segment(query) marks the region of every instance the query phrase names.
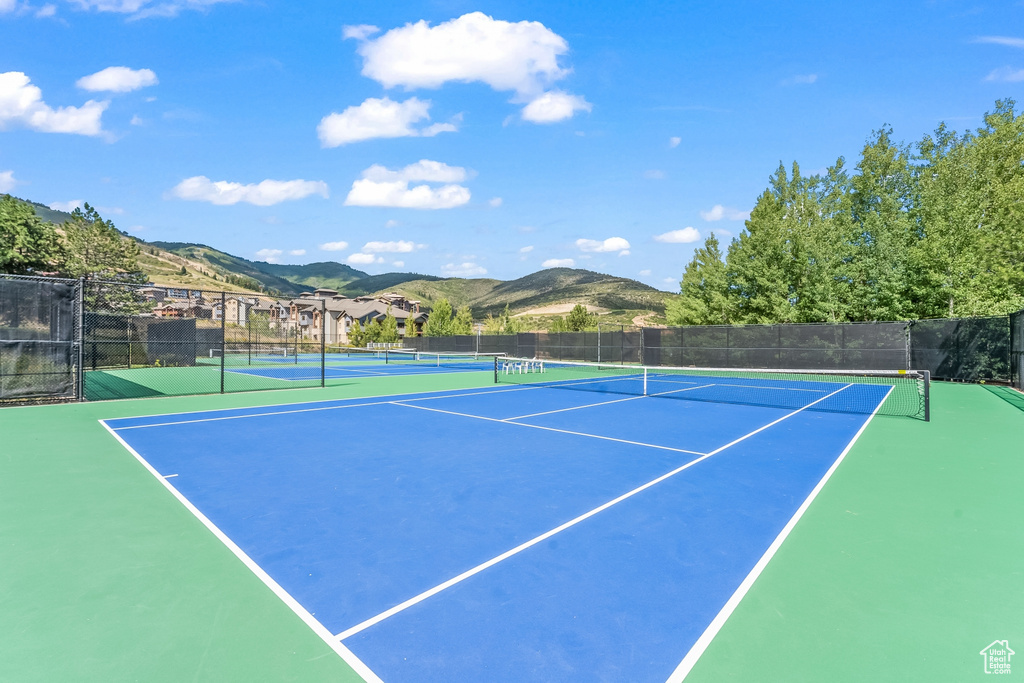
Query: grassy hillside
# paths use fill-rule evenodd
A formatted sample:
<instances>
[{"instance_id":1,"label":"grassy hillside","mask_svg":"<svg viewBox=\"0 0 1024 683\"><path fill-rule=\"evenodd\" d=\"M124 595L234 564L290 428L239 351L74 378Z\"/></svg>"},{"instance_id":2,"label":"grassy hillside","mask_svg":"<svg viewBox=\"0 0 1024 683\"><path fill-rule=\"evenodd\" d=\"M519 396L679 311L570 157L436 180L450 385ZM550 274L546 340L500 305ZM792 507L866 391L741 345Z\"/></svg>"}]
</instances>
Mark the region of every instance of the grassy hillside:
<instances>
[{"instance_id":1,"label":"grassy hillside","mask_svg":"<svg viewBox=\"0 0 1024 683\"><path fill-rule=\"evenodd\" d=\"M142 245L159 249L206 266L209 271L224 275L229 274L245 276L256 282L250 284L251 289L257 283L269 291L275 291L288 296L295 296L302 292L320 286L341 290L350 282L367 277L366 273L336 262L322 262L305 265L283 265L247 260L201 244L153 241Z\"/></svg>"},{"instance_id":2,"label":"grassy hillside","mask_svg":"<svg viewBox=\"0 0 1024 683\"><path fill-rule=\"evenodd\" d=\"M351 296L365 295L385 291L393 291L397 286L407 282L414 281L436 282L444 278L416 273L386 273L380 275L370 276L348 283L344 288L344 293Z\"/></svg>"},{"instance_id":3,"label":"grassy hillside","mask_svg":"<svg viewBox=\"0 0 1024 683\"><path fill-rule=\"evenodd\" d=\"M329 287L349 296L396 292L421 301L428 310L445 297L457 307L470 306L476 320L500 313L506 305L532 329L546 329L554 317L564 313L558 305L582 304L600 315L602 322L612 324L663 323L666 300L672 295L631 279L611 276L587 270L562 268L543 270L515 280L445 278L414 273L389 273L373 276L337 262L320 262L303 265L274 264L237 257L204 244L138 240L141 251L139 265L152 282L198 289L238 291L257 291L289 297L317 287ZM23 200L30 204L43 220L59 224L71 218L69 213L52 210L40 203Z\"/></svg>"},{"instance_id":4,"label":"grassy hillside","mask_svg":"<svg viewBox=\"0 0 1024 683\"><path fill-rule=\"evenodd\" d=\"M540 314L530 315L528 311L557 303L580 303L594 309L604 309L610 322L629 324L638 316L644 316L649 323L659 321L663 317L666 301L670 294L630 279L612 276L585 270L561 268L540 271L516 280L506 282L490 279L468 279L455 278L406 281L383 288L377 292L394 291L422 301L430 308L441 298L448 298L456 307L470 306L476 319L501 312L507 304L514 314L523 314L530 326L545 327L551 315Z\"/></svg>"}]
</instances>

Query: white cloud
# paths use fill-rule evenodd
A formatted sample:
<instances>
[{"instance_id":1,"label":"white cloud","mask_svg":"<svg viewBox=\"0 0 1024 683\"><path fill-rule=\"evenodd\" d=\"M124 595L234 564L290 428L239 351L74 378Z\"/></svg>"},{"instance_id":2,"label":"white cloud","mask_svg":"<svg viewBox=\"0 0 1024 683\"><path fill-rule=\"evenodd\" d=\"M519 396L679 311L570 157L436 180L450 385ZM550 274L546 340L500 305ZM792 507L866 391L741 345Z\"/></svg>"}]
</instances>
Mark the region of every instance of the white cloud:
<instances>
[{"instance_id":1,"label":"white cloud","mask_svg":"<svg viewBox=\"0 0 1024 683\"><path fill-rule=\"evenodd\" d=\"M1017 48L1024 49L1024 38L997 36L984 36L976 39L974 42L979 43L984 43L995 44Z\"/></svg>"},{"instance_id":2,"label":"white cloud","mask_svg":"<svg viewBox=\"0 0 1024 683\"><path fill-rule=\"evenodd\" d=\"M17 0L0 0L0 14L10 12L16 8L17 4Z\"/></svg>"},{"instance_id":3,"label":"white cloud","mask_svg":"<svg viewBox=\"0 0 1024 683\"><path fill-rule=\"evenodd\" d=\"M279 249L273 249L265 248L255 252L255 256L260 260L262 260L268 263L277 263L283 252Z\"/></svg>"},{"instance_id":4,"label":"white cloud","mask_svg":"<svg viewBox=\"0 0 1024 683\"><path fill-rule=\"evenodd\" d=\"M497 91L513 91L517 102L530 101L522 114L524 120L542 123L564 120L580 110L590 111L591 105L582 98L559 91L545 92L552 84L568 75L572 70L560 66L557 60L569 50L566 40L538 22L510 22L494 19L480 12L473 12L432 27L424 20L393 29L372 40L367 37L376 32L375 27L345 27L342 35L360 40L358 52L363 58L362 74L389 88L400 86L410 89L423 88L438 88L449 82L482 82Z\"/></svg>"},{"instance_id":5,"label":"white cloud","mask_svg":"<svg viewBox=\"0 0 1024 683\"><path fill-rule=\"evenodd\" d=\"M304 249L295 249L297 250L293 250L289 251L289 254L293 256L302 256L306 254L306 250Z\"/></svg>"},{"instance_id":6,"label":"white cloud","mask_svg":"<svg viewBox=\"0 0 1024 683\"><path fill-rule=\"evenodd\" d=\"M399 221L393 219L389 219L385 224L386 229L387 228L391 228L396 227L400 225Z\"/></svg>"},{"instance_id":7,"label":"white cloud","mask_svg":"<svg viewBox=\"0 0 1024 683\"><path fill-rule=\"evenodd\" d=\"M342 251L348 248L348 243L344 241L336 241L334 242L329 242L319 245L319 249L325 251Z\"/></svg>"},{"instance_id":8,"label":"white cloud","mask_svg":"<svg viewBox=\"0 0 1024 683\"><path fill-rule=\"evenodd\" d=\"M720 205L715 205L711 210L699 212L703 220L710 222L718 221L723 219L730 220L748 220L750 215L748 211L742 211Z\"/></svg>"},{"instance_id":9,"label":"white cloud","mask_svg":"<svg viewBox=\"0 0 1024 683\"><path fill-rule=\"evenodd\" d=\"M985 79L987 81L1018 82L1024 81L1024 69L1016 69L1006 66L994 70L987 75Z\"/></svg>"},{"instance_id":10,"label":"white cloud","mask_svg":"<svg viewBox=\"0 0 1024 683\"><path fill-rule=\"evenodd\" d=\"M315 194L328 198L329 192L327 184L322 181L293 180L287 181L265 180L255 184L247 184L225 181L212 181L205 176L195 176L182 181L171 190L171 195L184 200L209 202L218 205L230 205L245 202L259 206L269 206L286 201L302 199Z\"/></svg>"},{"instance_id":11,"label":"white cloud","mask_svg":"<svg viewBox=\"0 0 1024 683\"><path fill-rule=\"evenodd\" d=\"M347 262L351 264L364 265L368 265L378 263L383 263L384 259L382 257L378 257L372 254L362 253L353 253L347 258Z\"/></svg>"},{"instance_id":12,"label":"white cloud","mask_svg":"<svg viewBox=\"0 0 1024 683\"><path fill-rule=\"evenodd\" d=\"M658 180L663 180L666 176L665 172L661 170L653 169L644 172L643 176L647 179Z\"/></svg>"},{"instance_id":13,"label":"white cloud","mask_svg":"<svg viewBox=\"0 0 1024 683\"><path fill-rule=\"evenodd\" d=\"M204 10L213 5L223 2L230 2L234 0L97 0L71 0L79 9L126 14L130 14L135 19L153 16L170 17L176 16L183 10Z\"/></svg>"},{"instance_id":14,"label":"white cloud","mask_svg":"<svg viewBox=\"0 0 1024 683\"><path fill-rule=\"evenodd\" d=\"M401 268L405 266L405 265L404 261L398 260L392 262L392 266L399 268Z\"/></svg>"},{"instance_id":15,"label":"white cloud","mask_svg":"<svg viewBox=\"0 0 1024 683\"><path fill-rule=\"evenodd\" d=\"M351 25L343 26L342 31L343 39L354 39L359 41L363 41L370 36L381 31L377 26L365 25Z\"/></svg>"},{"instance_id":16,"label":"white cloud","mask_svg":"<svg viewBox=\"0 0 1024 683\"><path fill-rule=\"evenodd\" d=\"M84 204L83 200L77 199L61 202L54 202L49 204L49 208L56 211L68 212L69 213L78 208L82 208Z\"/></svg>"},{"instance_id":17,"label":"white cloud","mask_svg":"<svg viewBox=\"0 0 1024 683\"><path fill-rule=\"evenodd\" d=\"M133 115L129 123L134 126L141 126L145 123L143 119L137 115Z\"/></svg>"},{"instance_id":18,"label":"white cloud","mask_svg":"<svg viewBox=\"0 0 1024 683\"><path fill-rule=\"evenodd\" d=\"M649 269L646 269L639 271L638 275L646 277L646 276L650 276L653 272Z\"/></svg>"},{"instance_id":19,"label":"white cloud","mask_svg":"<svg viewBox=\"0 0 1024 683\"><path fill-rule=\"evenodd\" d=\"M450 166L444 163L424 159L397 170L391 170L381 165L375 164L364 171L361 177L377 182L416 181L447 183L454 183L466 181L472 175L464 167Z\"/></svg>"},{"instance_id":20,"label":"white cloud","mask_svg":"<svg viewBox=\"0 0 1024 683\"><path fill-rule=\"evenodd\" d=\"M409 88L438 88L448 82L482 82L499 91L514 91L521 94L530 94L542 91L545 85L566 76L570 71L557 65L558 57L569 50L566 41L539 22L508 22L494 19L480 12L473 12L432 27L424 20L393 29L373 40L364 40L357 50L364 60L362 74L379 82L387 88L402 86Z\"/></svg>"},{"instance_id":21,"label":"white cloud","mask_svg":"<svg viewBox=\"0 0 1024 683\"><path fill-rule=\"evenodd\" d=\"M401 103L385 98L369 98L359 105L346 108L342 113L332 113L321 120L317 130L322 147L335 147L354 142L378 138L392 138L418 136L430 137L442 132L456 132L458 127L450 123L440 123L421 129L413 127L418 121L430 119L429 112L432 102L413 97Z\"/></svg>"},{"instance_id":22,"label":"white cloud","mask_svg":"<svg viewBox=\"0 0 1024 683\"><path fill-rule=\"evenodd\" d=\"M14 188L17 183L14 177L14 173L11 169L6 171L0 171L0 193L9 193Z\"/></svg>"},{"instance_id":23,"label":"white cloud","mask_svg":"<svg viewBox=\"0 0 1024 683\"><path fill-rule=\"evenodd\" d=\"M560 259L552 258L545 261L541 264L543 268L562 268L560 267L570 268L574 267L575 261L571 258Z\"/></svg>"},{"instance_id":24,"label":"white cloud","mask_svg":"<svg viewBox=\"0 0 1024 683\"><path fill-rule=\"evenodd\" d=\"M781 84L785 86L800 85L807 85L814 84L818 79L818 74L802 74L792 76L781 81Z\"/></svg>"},{"instance_id":25,"label":"white cloud","mask_svg":"<svg viewBox=\"0 0 1024 683\"><path fill-rule=\"evenodd\" d=\"M375 241L367 242L363 247L361 251L367 253L411 253L417 246L411 241L400 241L387 241L389 242Z\"/></svg>"},{"instance_id":26,"label":"white cloud","mask_svg":"<svg viewBox=\"0 0 1024 683\"><path fill-rule=\"evenodd\" d=\"M686 228L674 230L655 236L654 240L658 242L667 243L690 243L698 241L701 237L699 231L692 227L684 227Z\"/></svg>"},{"instance_id":27,"label":"white cloud","mask_svg":"<svg viewBox=\"0 0 1024 683\"><path fill-rule=\"evenodd\" d=\"M524 120L536 123L553 123L569 119L578 111L590 112L593 106L582 97L556 90L541 94L526 105L523 109L521 115Z\"/></svg>"},{"instance_id":28,"label":"white cloud","mask_svg":"<svg viewBox=\"0 0 1024 683\"><path fill-rule=\"evenodd\" d=\"M446 264L441 267L442 275L449 277L473 277L486 275L487 271L484 267L472 262L464 262L459 264L452 263Z\"/></svg>"},{"instance_id":29,"label":"white cloud","mask_svg":"<svg viewBox=\"0 0 1024 683\"><path fill-rule=\"evenodd\" d=\"M361 179L354 181L344 204L352 206L368 206L425 209L449 209L469 203L471 195L468 189L456 183L466 180L470 175L466 169L428 160L422 160L398 170L391 170L379 165L373 165L364 171ZM425 184L409 188L409 183L414 181L449 183L437 188Z\"/></svg>"},{"instance_id":30,"label":"white cloud","mask_svg":"<svg viewBox=\"0 0 1024 683\"><path fill-rule=\"evenodd\" d=\"M35 13L35 17L40 18L48 18L56 15L57 11L57 7L52 4L45 4L38 9ZM1 6L0 11L3 11ZM3 5L2 1L0 5Z\"/></svg>"},{"instance_id":31,"label":"white cloud","mask_svg":"<svg viewBox=\"0 0 1024 683\"><path fill-rule=\"evenodd\" d=\"M612 237L604 240L578 239L575 243L578 248L584 252L595 252L599 253L614 252L620 252L620 255L629 255L630 244L626 239L619 237Z\"/></svg>"},{"instance_id":32,"label":"white cloud","mask_svg":"<svg viewBox=\"0 0 1024 683\"><path fill-rule=\"evenodd\" d=\"M504 200L500 197L495 197L488 200L488 205L493 208L496 208L502 206Z\"/></svg>"},{"instance_id":33,"label":"white cloud","mask_svg":"<svg viewBox=\"0 0 1024 683\"><path fill-rule=\"evenodd\" d=\"M102 134L101 119L103 113L109 105L108 101L97 102L91 99L80 107L69 106L53 109L43 101L40 88L31 84L30 78L23 73L13 72L0 73L0 130L12 124L19 124L39 132L79 134L93 136Z\"/></svg>"},{"instance_id":34,"label":"white cloud","mask_svg":"<svg viewBox=\"0 0 1024 683\"><path fill-rule=\"evenodd\" d=\"M674 136L669 138L669 148L674 148L678 147L681 142L681 137Z\"/></svg>"},{"instance_id":35,"label":"white cloud","mask_svg":"<svg viewBox=\"0 0 1024 683\"><path fill-rule=\"evenodd\" d=\"M133 70L127 67L119 66L112 66L90 75L81 78L75 83L78 88L92 92L116 92L121 93L155 85L159 82L155 73L149 69Z\"/></svg>"},{"instance_id":36,"label":"white cloud","mask_svg":"<svg viewBox=\"0 0 1024 683\"><path fill-rule=\"evenodd\" d=\"M534 247L533 245L528 245L530 246L525 246L519 249L519 253L524 254L529 253L533 251Z\"/></svg>"}]
</instances>

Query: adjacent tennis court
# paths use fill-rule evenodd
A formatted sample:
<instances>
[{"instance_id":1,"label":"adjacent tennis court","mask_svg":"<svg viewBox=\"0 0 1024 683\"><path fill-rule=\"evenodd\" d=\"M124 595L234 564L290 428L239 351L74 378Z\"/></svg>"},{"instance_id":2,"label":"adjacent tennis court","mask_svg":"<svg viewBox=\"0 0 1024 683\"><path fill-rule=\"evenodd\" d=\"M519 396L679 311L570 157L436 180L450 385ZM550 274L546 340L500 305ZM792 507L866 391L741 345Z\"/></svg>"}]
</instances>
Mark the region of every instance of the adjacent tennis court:
<instances>
[{"instance_id":1,"label":"adjacent tennis court","mask_svg":"<svg viewBox=\"0 0 1024 683\"><path fill-rule=\"evenodd\" d=\"M731 609L892 390L894 385L811 379L772 380L675 376L672 388L644 395L628 373L568 380L552 367L522 383L457 391L107 420L105 426L368 681L681 680Z\"/></svg>"}]
</instances>

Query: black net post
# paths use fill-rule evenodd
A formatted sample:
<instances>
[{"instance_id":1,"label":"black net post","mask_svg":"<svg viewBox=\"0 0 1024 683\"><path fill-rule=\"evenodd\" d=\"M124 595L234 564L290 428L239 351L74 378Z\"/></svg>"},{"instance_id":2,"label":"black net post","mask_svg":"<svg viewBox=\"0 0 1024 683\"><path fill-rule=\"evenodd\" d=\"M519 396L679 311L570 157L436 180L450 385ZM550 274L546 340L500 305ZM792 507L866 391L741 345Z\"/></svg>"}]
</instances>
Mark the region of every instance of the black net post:
<instances>
[{"instance_id":1,"label":"black net post","mask_svg":"<svg viewBox=\"0 0 1024 683\"><path fill-rule=\"evenodd\" d=\"M76 287L76 345L77 349L76 354L76 371L75 375L76 387L76 400L80 402L85 400L84 383L84 310L85 277L83 276L78 279Z\"/></svg>"},{"instance_id":2,"label":"black net post","mask_svg":"<svg viewBox=\"0 0 1024 683\"><path fill-rule=\"evenodd\" d=\"M321 362L320 372L321 388L325 387L325 376L326 368L325 363L326 355L326 331L327 327L326 320L326 300L321 300L320 339L320 364Z\"/></svg>"},{"instance_id":3,"label":"black net post","mask_svg":"<svg viewBox=\"0 0 1024 683\"><path fill-rule=\"evenodd\" d=\"M220 352L220 394L225 393L225 373L226 349L226 320L227 316L226 299L226 293L221 291L221 305L220 309L221 319Z\"/></svg>"}]
</instances>

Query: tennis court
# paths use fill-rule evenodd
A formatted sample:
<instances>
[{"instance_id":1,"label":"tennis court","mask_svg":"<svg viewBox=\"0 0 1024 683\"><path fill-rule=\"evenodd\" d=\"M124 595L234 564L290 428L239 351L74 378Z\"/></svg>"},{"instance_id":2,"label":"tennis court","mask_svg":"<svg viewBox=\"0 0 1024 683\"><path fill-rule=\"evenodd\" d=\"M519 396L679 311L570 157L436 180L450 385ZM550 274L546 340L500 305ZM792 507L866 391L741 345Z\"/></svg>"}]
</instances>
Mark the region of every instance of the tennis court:
<instances>
[{"instance_id":1,"label":"tennis court","mask_svg":"<svg viewBox=\"0 0 1024 683\"><path fill-rule=\"evenodd\" d=\"M435 680L682 680L715 630L713 623L739 597L894 386L797 380L674 378L674 388L645 396L628 373L584 380L587 391L568 391L565 377L532 376L540 384L504 384L478 389L109 420L104 425L364 678L391 682ZM751 393L777 395L781 406L749 405ZM402 435L417 435L415 454L404 448Z\"/></svg>"},{"instance_id":2,"label":"tennis court","mask_svg":"<svg viewBox=\"0 0 1024 683\"><path fill-rule=\"evenodd\" d=\"M1024 417L1016 391L994 387L935 384L932 422L922 418L920 379L837 373L807 377L787 374L582 368L572 363L514 368L487 369L357 377L326 388L15 408L0 411L7 467L0 483L0 534L15 561L1 564L0 680L581 681L860 680L967 680L983 674L977 651L995 638L1020 640L1024 589L1016 572L1024 551L1009 522L1024 513L1018 492L1024 475L1018 440Z\"/></svg>"}]
</instances>

